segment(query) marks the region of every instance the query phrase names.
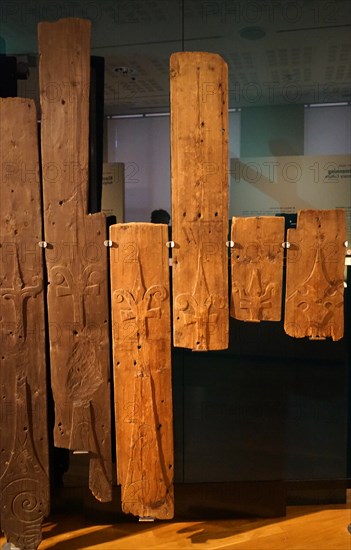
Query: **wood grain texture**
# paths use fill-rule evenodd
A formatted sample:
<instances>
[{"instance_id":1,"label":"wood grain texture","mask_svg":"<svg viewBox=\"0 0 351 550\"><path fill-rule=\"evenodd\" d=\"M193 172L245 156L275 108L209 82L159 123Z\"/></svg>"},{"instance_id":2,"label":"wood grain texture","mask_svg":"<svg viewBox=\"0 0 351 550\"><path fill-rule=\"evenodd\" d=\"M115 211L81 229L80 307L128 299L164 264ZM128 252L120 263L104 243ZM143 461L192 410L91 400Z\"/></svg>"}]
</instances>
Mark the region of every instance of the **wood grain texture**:
<instances>
[{"instance_id":1,"label":"wood grain texture","mask_svg":"<svg viewBox=\"0 0 351 550\"><path fill-rule=\"evenodd\" d=\"M351 508L342 504L331 504L326 506L292 506L288 508L286 517L264 519L255 517L231 519L222 519L198 521L174 521L161 524L142 524L135 522L94 524L94 522L77 514L54 516L44 527L44 539L41 545L41 550L51 550L55 548L62 550L73 550L79 546L79 550L173 550L177 549L194 550L271 550L350 550L350 534L347 528L351 521ZM0 545L4 540L0 538Z\"/></svg>"},{"instance_id":2,"label":"wood grain texture","mask_svg":"<svg viewBox=\"0 0 351 550\"><path fill-rule=\"evenodd\" d=\"M283 263L284 217L253 217L241 218L233 217L232 222L231 238L235 245L231 250L231 271L232 279L231 302L231 316L239 320L255 322L266 321L279 321L281 316Z\"/></svg>"},{"instance_id":3,"label":"wood grain texture","mask_svg":"<svg viewBox=\"0 0 351 550\"><path fill-rule=\"evenodd\" d=\"M40 98L42 110L42 121L41 125L45 236L47 242L46 259L49 283L48 296L48 312L50 331L51 380L55 406L54 442L57 447L90 452L89 487L98 500L107 501L111 499L111 489L110 374L108 327L109 320L107 254L104 244L106 228L105 215L101 213L87 215L90 57L90 22L77 19L67 19L52 23L39 23L40 74Z\"/></svg>"},{"instance_id":4,"label":"wood grain texture","mask_svg":"<svg viewBox=\"0 0 351 550\"><path fill-rule=\"evenodd\" d=\"M171 88L171 155L172 177L172 237L175 242L173 253L173 298L174 320L174 345L198 350L225 349L228 345L228 254L226 246L228 222L228 109L227 101L228 87L227 65L219 55L199 52L172 53L170 64Z\"/></svg>"},{"instance_id":5,"label":"wood grain texture","mask_svg":"<svg viewBox=\"0 0 351 550\"><path fill-rule=\"evenodd\" d=\"M162 224L134 223L113 225L110 229L110 237L113 242L111 253L111 279L115 402L117 447L117 478L122 490L122 511L142 517L151 516L160 519L169 519L173 517L173 445L172 406L170 308L169 285L168 252L166 245L168 238L167 226Z\"/></svg>"},{"instance_id":6,"label":"wood grain texture","mask_svg":"<svg viewBox=\"0 0 351 550\"><path fill-rule=\"evenodd\" d=\"M36 109L33 101L20 98L0 99L0 183L1 191L0 214L0 252L1 256L0 273L0 326L1 348L0 385L1 390L0 411L0 469L1 525L8 541L23 549L36 549L41 540L41 525L44 518L49 512L48 446L47 421L45 334L42 252L37 243L42 240L41 227L42 222L40 188Z\"/></svg>"},{"instance_id":7,"label":"wood grain texture","mask_svg":"<svg viewBox=\"0 0 351 550\"><path fill-rule=\"evenodd\" d=\"M343 338L344 328L344 274L346 227L345 210L336 210L303 210L298 212L297 228L288 230L287 240L291 245L287 252L287 272L284 329L287 334L296 338L307 337L314 340L324 339L330 336L334 341Z\"/></svg>"}]
</instances>

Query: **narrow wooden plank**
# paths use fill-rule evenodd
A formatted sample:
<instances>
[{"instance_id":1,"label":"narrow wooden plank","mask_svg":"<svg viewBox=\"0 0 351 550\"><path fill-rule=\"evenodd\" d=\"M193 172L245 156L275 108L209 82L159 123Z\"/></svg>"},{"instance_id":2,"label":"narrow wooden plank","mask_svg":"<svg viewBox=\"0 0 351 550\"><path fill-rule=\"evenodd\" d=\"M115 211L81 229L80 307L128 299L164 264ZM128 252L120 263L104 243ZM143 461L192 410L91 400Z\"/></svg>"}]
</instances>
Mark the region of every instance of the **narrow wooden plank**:
<instances>
[{"instance_id":1,"label":"narrow wooden plank","mask_svg":"<svg viewBox=\"0 0 351 550\"><path fill-rule=\"evenodd\" d=\"M171 55L170 65L171 87L171 152L172 174L172 237L175 242L173 253L173 297L174 319L174 345L198 350L225 349L228 345L228 254L226 246L228 222L228 117L227 93L228 87L227 65L219 55L200 52L184 52Z\"/></svg>"},{"instance_id":2,"label":"narrow wooden plank","mask_svg":"<svg viewBox=\"0 0 351 550\"><path fill-rule=\"evenodd\" d=\"M288 230L287 240L290 244L287 254L287 271L284 330L291 336L299 338L307 336L311 339L318 340L330 337L334 340L338 340L343 337L344 329L344 286L343 282L344 274L346 227L345 211L341 209L334 210L303 210L298 212L297 228Z\"/></svg>"},{"instance_id":3,"label":"narrow wooden plank","mask_svg":"<svg viewBox=\"0 0 351 550\"><path fill-rule=\"evenodd\" d=\"M0 296L1 318L0 328L1 350L0 385L1 390L0 411L0 469L1 525L8 541L20 548L36 549L41 540L41 526L43 519L49 512L48 445L47 422L45 335L42 252L37 243L42 240L41 229L42 218L41 207L36 109L33 101L20 98L0 99L0 181L1 191L0 214Z\"/></svg>"},{"instance_id":4,"label":"narrow wooden plank","mask_svg":"<svg viewBox=\"0 0 351 550\"><path fill-rule=\"evenodd\" d=\"M234 243L231 253L231 269L232 279L231 302L231 317L244 321L259 322L263 320L268 321L279 321L281 316L283 263L284 217L253 217L241 218L233 217L232 222L231 238Z\"/></svg>"},{"instance_id":5,"label":"narrow wooden plank","mask_svg":"<svg viewBox=\"0 0 351 550\"><path fill-rule=\"evenodd\" d=\"M40 98L42 110L41 134L42 140L42 170L43 174L45 238L49 244L46 253L49 284L48 297L48 311L50 331L51 380L55 405L54 443L58 447L90 452L89 486L96 498L102 501L110 501L111 495L110 383L109 345L108 324L109 320L107 274L107 254L104 245L106 226L104 214L87 215L90 51L90 22L77 19L67 19L52 23L39 23L40 74Z\"/></svg>"},{"instance_id":6,"label":"narrow wooden plank","mask_svg":"<svg viewBox=\"0 0 351 550\"><path fill-rule=\"evenodd\" d=\"M115 404L116 418L118 481L122 489L122 508L124 512L143 517L150 516L160 519L169 519L173 517L173 444L172 411L170 308L167 240L169 230L165 224L133 223L113 225L110 229L110 237L113 242L111 253L111 281L112 303Z\"/></svg>"}]
</instances>

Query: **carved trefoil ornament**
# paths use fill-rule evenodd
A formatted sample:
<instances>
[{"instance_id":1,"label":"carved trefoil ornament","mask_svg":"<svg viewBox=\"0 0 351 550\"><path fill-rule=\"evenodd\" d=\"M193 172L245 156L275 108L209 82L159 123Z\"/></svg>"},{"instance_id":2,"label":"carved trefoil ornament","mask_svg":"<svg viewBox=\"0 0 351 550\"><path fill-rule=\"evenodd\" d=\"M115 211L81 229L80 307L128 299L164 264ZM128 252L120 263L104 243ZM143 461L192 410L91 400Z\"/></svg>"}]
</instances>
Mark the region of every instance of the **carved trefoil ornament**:
<instances>
[{"instance_id":1,"label":"carved trefoil ornament","mask_svg":"<svg viewBox=\"0 0 351 550\"><path fill-rule=\"evenodd\" d=\"M287 253L287 273L284 328L287 334L296 338L308 337L313 340L323 340L328 337L337 340L342 339L344 332L344 274L346 227L345 211L341 209L333 210L299 210L296 229L289 229L287 238L290 244Z\"/></svg>"},{"instance_id":2,"label":"carved trefoil ornament","mask_svg":"<svg viewBox=\"0 0 351 550\"><path fill-rule=\"evenodd\" d=\"M239 320L255 322L266 321L279 321L281 317L282 295L283 263L284 250L283 246L284 236L284 217L233 217L232 222L231 237L233 244L231 251L231 275L232 279L231 302L231 316Z\"/></svg>"}]
</instances>

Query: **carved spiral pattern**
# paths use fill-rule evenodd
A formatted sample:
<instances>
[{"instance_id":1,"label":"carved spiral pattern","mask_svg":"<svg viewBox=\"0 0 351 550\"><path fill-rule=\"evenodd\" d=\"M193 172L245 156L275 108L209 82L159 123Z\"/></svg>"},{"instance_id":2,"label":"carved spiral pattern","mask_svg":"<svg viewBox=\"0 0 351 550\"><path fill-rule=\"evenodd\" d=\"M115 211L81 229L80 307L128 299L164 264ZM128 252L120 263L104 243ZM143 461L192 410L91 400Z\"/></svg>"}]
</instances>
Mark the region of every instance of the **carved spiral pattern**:
<instances>
[{"instance_id":1,"label":"carved spiral pattern","mask_svg":"<svg viewBox=\"0 0 351 550\"><path fill-rule=\"evenodd\" d=\"M179 311L183 311L187 310L191 305L195 310L197 305L197 304L195 300L192 296L185 294L181 294L176 297L176 309L181 310Z\"/></svg>"},{"instance_id":2,"label":"carved spiral pattern","mask_svg":"<svg viewBox=\"0 0 351 550\"><path fill-rule=\"evenodd\" d=\"M11 515L18 521L22 523L40 523L46 512L46 497L40 485L39 481L27 478L12 481L2 490L3 511L6 504L4 503L10 503Z\"/></svg>"},{"instance_id":3,"label":"carved spiral pattern","mask_svg":"<svg viewBox=\"0 0 351 550\"><path fill-rule=\"evenodd\" d=\"M57 270L52 269L52 275L53 279L52 280L53 284L58 285L58 286L63 284L65 280L65 277L63 273Z\"/></svg>"}]
</instances>

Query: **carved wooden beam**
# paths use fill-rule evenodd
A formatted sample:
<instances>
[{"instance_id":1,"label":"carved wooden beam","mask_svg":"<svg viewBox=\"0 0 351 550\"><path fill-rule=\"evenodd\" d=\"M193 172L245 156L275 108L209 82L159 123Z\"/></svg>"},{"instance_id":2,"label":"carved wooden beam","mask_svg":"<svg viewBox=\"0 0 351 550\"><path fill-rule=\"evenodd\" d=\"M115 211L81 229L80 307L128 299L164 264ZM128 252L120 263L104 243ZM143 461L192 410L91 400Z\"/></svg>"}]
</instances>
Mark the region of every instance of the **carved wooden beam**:
<instances>
[{"instance_id":1,"label":"carved wooden beam","mask_svg":"<svg viewBox=\"0 0 351 550\"><path fill-rule=\"evenodd\" d=\"M90 60L90 22L77 19L67 19L52 23L39 23L40 74L40 97L42 112L41 125L45 236L47 242L46 259L49 283L48 298L48 311L50 331L51 380L55 404L54 442L56 446L90 453L89 487L98 500L107 501L111 499L110 381L108 324L109 320L107 275L107 254L104 245L106 226L104 214L87 215Z\"/></svg>"},{"instance_id":2,"label":"carved wooden beam","mask_svg":"<svg viewBox=\"0 0 351 550\"><path fill-rule=\"evenodd\" d=\"M169 519L173 517L173 445L172 412L170 308L167 238L167 226L162 224L133 223L113 225L110 229L110 238L114 244L111 250L111 277L115 403L116 421L118 481L122 488L122 511L142 517L149 516L160 519Z\"/></svg>"},{"instance_id":3,"label":"carved wooden beam","mask_svg":"<svg viewBox=\"0 0 351 550\"><path fill-rule=\"evenodd\" d=\"M232 224L231 238L234 244L231 250L231 266L232 280L231 303L231 316L239 320L255 322L266 321L280 321L281 315L283 263L284 249L282 245L284 240L284 217L255 217L241 218L233 217Z\"/></svg>"},{"instance_id":4,"label":"carved wooden beam","mask_svg":"<svg viewBox=\"0 0 351 550\"><path fill-rule=\"evenodd\" d=\"M172 237L175 243L173 250L173 297L174 319L174 345L198 350L225 349L228 345L228 252L226 246L228 226L228 111L227 99L228 89L227 65L219 55L199 52L184 52L171 55L170 67L171 87L171 150L172 172Z\"/></svg>"},{"instance_id":5,"label":"carved wooden beam","mask_svg":"<svg viewBox=\"0 0 351 550\"><path fill-rule=\"evenodd\" d=\"M308 336L311 340L322 340L330 336L334 341L342 338L344 333L344 275L346 228L345 210L340 209L334 210L303 210L298 212L297 228L288 230L287 239L291 246L287 249L287 272L284 329L288 335L299 338Z\"/></svg>"},{"instance_id":6,"label":"carved wooden beam","mask_svg":"<svg viewBox=\"0 0 351 550\"><path fill-rule=\"evenodd\" d=\"M43 519L49 512L48 445L45 340L45 330L42 251L37 244L42 241L41 228L42 221L39 170L39 159L36 109L33 101L20 98L0 99L0 185L1 191L0 214L0 252L1 256L0 273L0 305L1 311L0 328L1 350L0 385L1 392L0 409L0 470L1 526L9 542L20 548L36 549L41 540L41 526Z\"/></svg>"}]
</instances>

